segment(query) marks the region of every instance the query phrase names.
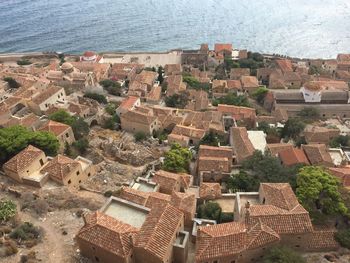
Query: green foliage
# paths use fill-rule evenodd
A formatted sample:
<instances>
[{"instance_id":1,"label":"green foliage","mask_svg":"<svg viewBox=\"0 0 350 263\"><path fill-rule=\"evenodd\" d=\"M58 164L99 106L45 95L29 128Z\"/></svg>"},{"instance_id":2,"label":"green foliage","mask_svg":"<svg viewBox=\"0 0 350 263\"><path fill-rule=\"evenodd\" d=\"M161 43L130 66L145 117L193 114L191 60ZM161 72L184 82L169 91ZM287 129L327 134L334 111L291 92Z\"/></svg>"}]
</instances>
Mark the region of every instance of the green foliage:
<instances>
[{"instance_id":1,"label":"green foliage","mask_svg":"<svg viewBox=\"0 0 350 263\"><path fill-rule=\"evenodd\" d=\"M7 221L13 217L15 216L17 210L16 209L16 205L13 201L4 199L0 201L0 221Z\"/></svg>"},{"instance_id":2,"label":"green foliage","mask_svg":"<svg viewBox=\"0 0 350 263\"><path fill-rule=\"evenodd\" d=\"M73 141L73 146L78 150L80 154L82 154L86 153L86 151L89 146L89 141L85 138L83 138L78 140L74 142Z\"/></svg>"},{"instance_id":3,"label":"green foliage","mask_svg":"<svg viewBox=\"0 0 350 263\"><path fill-rule=\"evenodd\" d=\"M241 68L249 68L251 69L251 73L253 73L257 70L256 69L264 67L264 63L262 62L255 61L253 58L249 58L247 59L240 59L239 62Z\"/></svg>"},{"instance_id":4,"label":"green foliage","mask_svg":"<svg viewBox=\"0 0 350 263\"><path fill-rule=\"evenodd\" d=\"M170 107L184 109L188 102L188 97L187 93L183 92L179 94L173 94L175 95L165 97L165 103L167 107Z\"/></svg>"},{"instance_id":5,"label":"green foliage","mask_svg":"<svg viewBox=\"0 0 350 263\"><path fill-rule=\"evenodd\" d=\"M220 146L219 145L219 143L225 142L224 141L223 137L211 131L207 134L200 140L199 145Z\"/></svg>"},{"instance_id":6,"label":"green foliage","mask_svg":"<svg viewBox=\"0 0 350 263\"><path fill-rule=\"evenodd\" d=\"M344 247L350 249L350 229L348 228L349 229L339 230L335 235L335 237L336 239L342 247Z\"/></svg>"},{"instance_id":7,"label":"green foliage","mask_svg":"<svg viewBox=\"0 0 350 263\"><path fill-rule=\"evenodd\" d=\"M191 152L189 149L181 147L179 144L173 144L168 152L165 153L165 156L163 165L163 169L170 172L180 173L189 171L189 167L192 156Z\"/></svg>"},{"instance_id":8,"label":"green foliage","mask_svg":"<svg viewBox=\"0 0 350 263\"><path fill-rule=\"evenodd\" d=\"M301 204L310 212L320 211L326 215L335 215L339 214L344 215L348 213L348 209L346 207L339 191L340 183L338 179L330 174L320 167L308 166L301 168L298 174L297 181L297 187L296 194Z\"/></svg>"},{"instance_id":9,"label":"green foliage","mask_svg":"<svg viewBox=\"0 0 350 263\"><path fill-rule=\"evenodd\" d=\"M190 89L191 88L197 90L204 90L208 92L210 89L210 84L208 83L200 83L196 78L192 76L187 74L183 74L183 82L187 83Z\"/></svg>"},{"instance_id":10,"label":"green foliage","mask_svg":"<svg viewBox=\"0 0 350 263\"><path fill-rule=\"evenodd\" d=\"M345 147L349 147L350 145L350 136L346 135L340 135L334 138L330 141L330 146L334 148L337 148L341 146Z\"/></svg>"},{"instance_id":11,"label":"green foliage","mask_svg":"<svg viewBox=\"0 0 350 263\"><path fill-rule=\"evenodd\" d=\"M137 141L137 142L145 140L147 137L145 133L140 131L134 134L135 141Z\"/></svg>"},{"instance_id":12,"label":"green foliage","mask_svg":"<svg viewBox=\"0 0 350 263\"><path fill-rule=\"evenodd\" d=\"M320 119L320 113L318 109L310 107L305 107L305 108L301 110L297 115L303 119L308 120L316 120Z\"/></svg>"},{"instance_id":13,"label":"green foliage","mask_svg":"<svg viewBox=\"0 0 350 263\"><path fill-rule=\"evenodd\" d=\"M3 80L6 81L11 89L16 89L20 87L20 85L16 80L11 77L4 77Z\"/></svg>"},{"instance_id":14,"label":"green foliage","mask_svg":"<svg viewBox=\"0 0 350 263\"><path fill-rule=\"evenodd\" d=\"M304 129L305 127L305 123L301 120L297 118L290 118L286 123L283 129L282 130L282 137L285 138L289 138L296 139Z\"/></svg>"},{"instance_id":15,"label":"green foliage","mask_svg":"<svg viewBox=\"0 0 350 263\"><path fill-rule=\"evenodd\" d=\"M265 97L268 92L268 89L265 87L260 87L255 91L254 91L252 95L256 100L259 104L263 104Z\"/></svg>"},{"instance_id":16,"label":"green foliage","mask_svg":"<svg viewBox=\"0 0 350 263\"><path fill-rule=\"evenodd\" d=\"M107 129L114 130L117 128L117 124L120 123L120 119L118 115L115 112L115 114L104 122L103 128Z\"/></svg>"},{"instance_id":17,"label":"green foliage","mask_svg":"<svg viewBox=\"0 0 350 263\"><path fill-rule=\"evenodd\" d=\"M49 115L49 119L58 122L63 123L70 126L74 123L75 119L75 117L71 116L68 112L63 109L61 109Z\"/></svg>"},{"instance_id":18,"label":"green foliage","mask_svg":"<svg viewBox=\"0 0 350 263\"><path fill-rule=\"evenodd\" d=\"M76 140L78 140L88 135L90 129L88 123L86 123L83 119L79 117L71 116L69 113L62 109L55 112L50 115L49 114L49 119L52 120L71 126Z\"/></svg>"},{"instance_id":19,"label":"green foliage","mask_svg":"<svg viewBox=\"0 0 350 263\"><path fill-rule=\"evenodd\" d=\"M263 263L306 263L306 260L300 255L295 251L287 247L284 247L281 246L277 247L273 247L269 250L267 252L263 259Z\"/></svg>"},{"instance_id":20,"label":"green foliage","mask_svg":"<svg viewBox=\"0 0 350 263\"><path fill-rule=\"evenodd\" d=\"M279 143L281 139L280 130L280 129L274 127L270 127L270 125L266 122L260 122L258 128L256 129L263 131L267 135L266 140L269 143Z\"/></svg>"},{"instance_id":21,"label":"green foliage","mask_svg":"<svg viewBox=\"0 0 350 263\"><path fill-rule=\"evenodd\" d=\"M249 192L258 190L260 182L258 178L255 176L244 171L240 171L238 174L234 174L229 177L227 182L228 188L232 190L232 192L243 191Z\"/></svg>"},{"instance_id":22,"label":"green foliage","mask_svg":"<svg viewBox=\"0 0 350 263\"><path fill-rule=\"evenodd\" d=\"M103 94L91 93L89 92L84 94L84 97L89 98L95 100L100 103L105 104L109 103L107 101L107 100L106 96L102 95Z\"/></svg>"},{"instance_id":23,"label":"green foliage","mask_svg":"<svg viewBox=\"0 0 350 263\"><path fill-rule=\"evenodd\" d=\"M213 100L212 103L213 106L217 106L219 104L235 105L236 106L250 107L250 105L247 97L243 95L238 95L238 96L232 93L229 94L223 97L218 98Z\"/></svg>"},{"instance_id":24,"label":"green foliage","mask_svg":"<svg viewBox=\"0 0 350 263\"><path fill-rule=\"evenodd\" d=\"M289 167L284 167L278 158L272 156L268 153L263 154L261 151L255 151L253 156L244 161L242 165L242 169L253 176L257 179L260 184L260 182L283 183L290 183L293 189L296 187L296 176L299 170L302 165L298 165ZM253 185L257 184L255 181Z\"/></svg>"},{"instance_id":25,"label":"green foliage","mask_svg":"<svg viewBox=\"0 0 350 263\"><path fill-rule=\"evenodd\" d=\"M219 204L215 202L208 202L199 206L197 211L199 219L200 218L214 220L215 220L220 223L222 210Z\"/></svg>"},{"instance_id":26,"label":"green foliage","mask_svg":"<svg viewBox=\"0 0 350 263\"><path fill-rule=\"evenodd\" d=\"M109 94L113 95L120 96L121 92L121 87L120 83L117 82L113 80L107 79L100 81L100 83L99 83Z\"/></svg>"},{"instance_id":27,"label":"green foliage","mask_svg":"<svg viewBox=\"0 0 350 263\"><path fill-rule=\"evenodd\" d=\"M239 68L240 66L240 64L236 62L231 58L227 58L225 57L224 61L225 69L229 71L233 68Z\"/></svg>"},{"instance_id":28,"label":"green foliage","mask_svg":"<svg viewBox=\"0 0 350 263\"><path fill-rule=\"evenodd\" d=\"M24 223L15 229L10 233L10 237L13 239L29 240L34 239L38 239L40 236L40 229L34 226L32 223L28 222L24 222Z\"/></svg>"},{"instance_id":29,"label":"green foliage","mask_svg":"<svg viewBox=\"0 0 350 263\"><path fill-rule=\"evenodd\" d=\"M2 164L25 148L30 144L41 149L48 155L52 156L56 155L59 148L59 143L57 139L53 134L48 132L40 131L33 132L22 126L10 126L12 127L4 128L0 129L0 162Z\"/></svg>"},{"instance_id":30,"label":"green foliage","mask_svg":"<svg viewBox=\"0 0 350 263\"><path fill-rule=\"evenodd\" d=\"M248 52L248 58L250 58L254 60L255 61L259 62L263 62L264 58L265 57L261 54L257 52Z\"/></svg>"},{"instance_id":31,"label":"green foliage","mask_svg":"<svg viewBox=\"0 0 350 263\"><path fill-rule=\"evenodd\" d=\"M158 80L160 84L162 84L164 80L163 73L163 67L161 66L159 67L157 73L158 71L158 76L157 80Z\"/></svg>"},{"instance_id":32,"label":"green foliage","mask_svg":"<svg viewBox=\"0 0 350 263\"><path fill-rule=\"evenodd\" d=\"M116 105L112 103L108 103L105 108L105 111L109 114L113 116L116 112Z\"/></svg>"},{"instance_id":33,"label":"green foliage","mask_svg":"<svg viewBox=\"0 0 350 263\"><path fill-rule=\"evenodd\" d=\"M31 60L26 59L22 59L22 60L17 61L17 65L23 66L27 65L31 65L33 63L29 61Z\"/></svg>"}]
</instances>

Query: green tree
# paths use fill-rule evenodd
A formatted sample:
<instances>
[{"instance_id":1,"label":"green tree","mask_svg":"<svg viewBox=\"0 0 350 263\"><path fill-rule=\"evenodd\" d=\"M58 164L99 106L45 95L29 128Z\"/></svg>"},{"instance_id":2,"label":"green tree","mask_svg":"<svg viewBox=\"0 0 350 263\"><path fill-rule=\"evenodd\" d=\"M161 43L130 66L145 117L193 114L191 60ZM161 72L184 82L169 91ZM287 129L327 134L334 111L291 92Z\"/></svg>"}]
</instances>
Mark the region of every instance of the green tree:
<instances>
[{"instance_id":1,"label":"green tree","mask_svg":"<svg viewBox=\"0 0 350 263\"><path fill-rule=\"evenodd\" d=\"M158 68L158 79L156 80L158 80L160 84L162 84L164 80L163 73L163 67L161 66L159 67Z\"/></svg>"},{"instance_id":2,"label":"green tree","mask_svg":"<svg viewBox=\"0 0 350 263\"><path fill-rule=\"evenodd\" d=\"M183 76L183 82L187 83L188 84L188 88L198 90L204 90L208 92L209 91L211 87L209 83L200 83L196 78L192 76L187 74L188 73L184 73Z\"/></svg>"},{"instance_id":3,"label":"green tree","mask_svg":"<svg viewBox=\"0 0 350 263\"><path fill-rule=\"evenodd\" d=\"M248 99L245 95L238 95L238 96L232 93L229 94L223 97L218 98L213 100L212 104L213 106L217 106L219 104L233 105L237 106L250 107L250 105Z\"/></svg>"},{"instance_id":4,"label":"green tree","mask_svg":"<svg viewBox=\"0 0 350 263\"><path fill-rule=\"evenodd\" d=\"M350 136L346 135L340 135L334 138L330 141L330 146L334 148L339 148L337 147L343 146L347 147L350 146Z\"/></svg>"},{"instance_id":5,"label":"green tree","mask_svg":"<svg viewBox=\"0 0 350 263\"><path fill-rule=\"evenodd\" d=\"M46 154L51 156L56 155L59 148L59 144L57 138L52 133L40 131L33 132L22 126L10 126L12 127L4 128L0 129L0 163L2 164L25 148L30 144L43 150Z\"/></svg>"},{"instance_id":6,"label":"green tree","mask_svg":"<svg viewBox=\"0 0 350 263\"><path fill-rule=\"evenodd\" d=\"M75 118L68 113L68 112L63 109L61 109L49 115L49 119L58 122L63 123L67 125L72 126L75 120Z\"/></svg>"},{"instance_id":7,"label":"green tree","mask_svg":"<svg viewBox=\"0 0 350 263\"><path fill-rule=\"evenodd\" d=\"M84 94L84 97L89 98L95 100L100 103L105 104L109 103L108 102L106 96L105 96L101 94L93 93L89 92Z\"/></svg>"},{"instance_id":8,"label":"green tree","mask_svg":"<svg viewBox=\"0 0 350 263\"><path fill-rule=\"evenodd\" d=\"M306 260L299 254L295 251L287 247L277 246L279 247L273 247L269 250L267 252L263 259L263 263L306 263Z\"/></svg>"},{"instance_id":9,"label":"green tree","mask_svg":"<svg viewBox=\"0 0 350 263\"><path fill-rule=\"evenodd\" d=\"M234 174L229 177L227 182L228 188L232 190L233 192L242 191L250 192L253 191L257 191L259 187L260 182L259 179L251 174L244 172L246 171L241 171L237 174Z\"/></svg>"},{"instance_id":10,"label":"green tree","mask_svg":"<svg viewBox=\"0 0 350 263\"><path fill-rule=\"evenodd\" d=\"M320 119L320 113L318 109L310 107L305 107L305 108L301 110L297 115L303 119L308 120L316 120Z\"/></svg>"},{"instance_id":11,"label":"green tree","mask_svg":"<svg viewBox=\"0 0 350 263\"><path fill-rule=\"evenodd\" d=\"M221 218L222 210L219 204L215 202L207 202L207 203L200 205L197 210L198 216L200 218L206 219L215 220L218 222L220 222Z\"/></svg>"},{"instance_id":12,"label":"green tree","mask_svg":"<svg viewBox=\"0 0 350 263\"><path fill-rule=\"evenodd\" d=\"M311 213L319 211L326 215L337 215L339 214L344 215L348 213L348 210L345 205L341 195L339 191L340 183L338 179L327 172L323 168L319 167L311 166L307 166L300 169L297 178L297 187L296 194L301 204Z\"/></svg>"},{"instance_id":13,"label":"green tree","mask_svg":"<svg viewBox=\"0 0 350 263\"><path fill-rule=\"evenodd\" d=\"M225 140L221 136L217 134L212 131L211 131L207 134L200 140L199 145L206 145L213 146L217 146Z\"/></svg>"},{"instance_id":14,"label":"green tree","mask_svg":"<svg viewBox=\"0 0 350 263\"><path fill-rule=\"evenodd\" d=\"M255 91L254 91L252 95L256 100L259 104L263 104L267 93L268 93L268 89L265 87L260 87Z\"/></svg>"},{"instance_id":15,"label":"green tree","mask_svg":"<svg viewBox=\"0 0 350 263\"><path fill-rule=\"evenodd\" d=\"M349 228L347 229L339 230L335 235L336 240L338 241L341 246L346 248L350 249L350 230Z\"/></svg>"},{"instance_id":16,"label":"green tree","mask_svg":"<svg viewBox=\"0 0 350 263\"><path fill-rule=\"evenodd\" d=\"M121 92L121 86L119 82L113 80L107 79L100 81L100 83L99 83L109 94L113 95L120 96Z\"/></svg>"},{"instance_id":17,"label":"green tree","mask_svg":"<svg viewBox=\"0 0 350 263\"><path fill-rule=\"evenodd\" d=\"M16 89L20 87L20 85L14 78L10 77L4 77L3 80L8 83L9 87L12 89Z\"/></svg>"},{"instance_id":18,"label":"green tree","mask_svg":"<svg viewBox=\"0 0 350 263\"><path fill-rule=\"evenodd\" d=\"M165 97L165 103L167 107L170 107L184 109L186 106L188 102L188 97L187 93L183 92L179 94L173 94L175 95Z\"/></svg>"},{"instance_id":19,"label":"green tree","mask_svg":"<svg viewBox=\"0 0 350 263\"><path fill-rule=\"evenodd\" d=\"M4 199L0 201L0 221L7 221L16 215L17 209L16 210L16 205L13 201L5 199Z\"/></svg>"},{"instance_id":20,"label":"green tree","mask_svg":"<svg viewBox=\"0 0 350 263\"><path fill-rule=\"evenodd\" d=\"M17 64L23 66L27 65L31 65L32 63L30 60L26 59L22 59L18 61L17 60Z\"/></svg>"},{"instance_id":21,"label":"green tree","mask_svg":"<svg viewBox=\"0 0 350 263\"><path fill-rule=\"evenodd\" d=\"M116 112L116 105L112 103L108 103L105 108L105 111L109 114L113 116Z\"/></svg>"},{"instance_id":22,"label":"green tree","mask_svg":"<svg viewBox=\"0 0 350 263\"><path fill-rule=\"evenodd\" d=\"M229 71L233 68L238 68L240 67L239 63L238 63L232 60L234 59L231 58L225 58L224 61L225 68L228 72Z\"/></svg>"},{"instance_id":23,"label":"green tree","mask_svg":"<svg viewBox=\"0 0 350 263\"><path fill-rule=\"evenodd\" d=\"M289 138L296 139L304 129L305 127L305 123L299 119L297 118L289 118L282 130L282 137L285 138Z\"/></svg>"},{"instance_id":24,"label":"green tree","mask_svg":"<svg viewBox=\"0 0 350 263\"><path fill-rule=\"evenodd\" d=\"M182 147L178 144L173 144L168 152L165 153L165 156L163 165L163 169L170 172L180 173L189 171L189 167L192 156L191 152L189 149Z\"/></svg>"},{"instance_id":25,"label":"green tree","mask_svg":"<svg viewBox=\"0 0 350 263\"><path fill-rule=\"evenodd\" d=\"M137 142L145 140L147 137L145 133L143 132L138 132L134 134L135 141L137 141Z\"/></svg>"},{"instance_id":26,"label":"green tree","mask_svg":"<svg viewBox=\"0 0 350 263\"><path fill-rule=\"evenodd\" d=\"M85 154L87 149L89 146L89 141L85 138L83 138L78 140L74 142L73 141L73 146L78 150L80 154Z\"/></svg>"}]
</instances>

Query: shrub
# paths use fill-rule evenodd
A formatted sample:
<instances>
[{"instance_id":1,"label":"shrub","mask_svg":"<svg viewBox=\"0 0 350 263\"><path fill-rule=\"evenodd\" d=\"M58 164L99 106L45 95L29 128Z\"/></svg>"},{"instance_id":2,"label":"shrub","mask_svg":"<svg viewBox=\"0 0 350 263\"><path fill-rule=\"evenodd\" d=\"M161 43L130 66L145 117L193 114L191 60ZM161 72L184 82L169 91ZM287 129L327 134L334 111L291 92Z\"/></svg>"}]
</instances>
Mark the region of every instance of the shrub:
<instances>
[{"instance_id":1,"label":"shrub","mask_svg":"<svg viewBox=\"0 0 350 263\"><path fill-rule=\"evenodd\" d=\"M30 65L33 63L31 62L27 59L23 59L16 62L18 63L16 64L21 65Z\"/></svg>"},{"instance_id":2,"label":"shrub","mask_svg":"<svg viewBox=\"0 0 350 263\"><path fill-rule=\"evenodd\" d=\"M264 263L276 263L280 262L287 263L306 263L306 261L303 257L293 250L287 247L283 247L281 246L279 247L274 247L270 249L264 257L263 262Z\"/></svg>"},{"instance_id":3,"label":"shrub","mask_svg":"<svg viewBox=\"0 0 350 263\"><path fill-rule=\"evenodd\" d=\"M16 80L11 77L4 77L4 79L2 80L6 81L11 89L16 89L20 87L20 85Z\"/></svg>"},{"instance_id":4,"label":"shrub","mask_svg":"<svg viewBox=\"0 0 350 263\"><path fill-rule=\"evenodd\" d=\"M346 230L341 230L336 233L335 237L336 239L342 247L344 247L350 249L350 229L344 229Z\"/></svg>"},{"instance_id":5,"label":"shrub","mask_svg":"<svg viewBox=\"0 0 350 263\"><path fill-rule=\"evenodd\" d=\"M89 98L95 100L100 103L105 104L107 104L107 99L104 95L95 93L91 93L89 92L85 94L84 93L84 97Z\"/></svg>"},{"instance_id":6,"label":"shrub","mask_svg":"<svg viewBox=\"0 0 350 263\"><path fill-rule=\"evenodd\" d=\"M136 141L142 141L146 139L147 137L145 133L143 132L138 132L134 134L134 137Z\"/></svg>"},{"instance_id":7,"label":"shrub","mask_svg":"<svg viewBox=\"0 0 350 263\"><path fill-rule=\"evenodd\" d=\"M191 151L187 148L182 147L178 144L173 144L168 152L165 153L165 156L163 165L163 169L170 172L180 173L189 171L190 160L192 159L192 155Z\"/></svg>"},{"instance_id":8,"label":"shrub","mask_svg":"<svg viewBox=\"0 0 350 263\"><path fill-rule=\"evenodd\" d=\"M80 139L74 142L73 145L79 152L79 153L84 154L89 146L89 141L85 138L81 139Z\"/></svg>"},{"instance_id":9,"label":"shrub","mask_svg":"<svg viewBox=\"0 0 350 263\"><path fill-rule=\"evenodd\" d=\"M16 205L13 201L9 200L1 200L0 203L0 220L3 221L7 221L11 218L15 216L17 211L16 210Z\"/></svg>"},{"instance_id":10,"label":"shrub","mask_svg":"<svg viewBox=\"0 0 350 263\"><path fill-rule=\"evenodd\" d=\"M10 233L10 238L18 240L18 239L25 240L34 239L38 239L40 236L40 229L34 226L32 223L28 222L24 222L24 223L15 229Z\"/></svg>"},{"instance_id":11,"label":"shrub","mask_svg":"<svg viewBox=\"0 0 350 263\"><path fill-rule=\"evenodd\" d=\"M208 202L204 204L203 204L198 207L198 217L201 218L206 219L215 220L220 223L222 210L219 204L215 202Z\"/></svg>"}]
</instances>

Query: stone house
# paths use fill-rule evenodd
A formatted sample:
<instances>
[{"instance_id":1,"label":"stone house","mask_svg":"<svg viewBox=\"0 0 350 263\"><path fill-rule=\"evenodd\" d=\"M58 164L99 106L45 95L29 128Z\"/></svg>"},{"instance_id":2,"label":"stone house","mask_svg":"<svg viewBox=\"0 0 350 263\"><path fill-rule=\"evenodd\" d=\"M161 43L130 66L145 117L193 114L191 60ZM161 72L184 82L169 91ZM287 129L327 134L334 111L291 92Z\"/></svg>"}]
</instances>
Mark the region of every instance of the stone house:
<instances>
[{"instance_id":1,"label":"stone house","mask_svg":"<svg viewBox=\"0 0 350 263\"><path fill-rule=\"evenodd\" d=\"M250 94L252 93L259 88L259 86L258 79L254 76L241 76L242 89Z\"/></svg>"},{"instance_id":2,"label":"stone house","mask_svg":"<svg viewBox=\"0 0 350 263\"><path fill-rule=\"evenodd\" d=\"M131 96L127 97L129 98L124 99L117 109L116 108L116 112L119 117L123 114L129 111L131 111L135 109L137 107L141 106L141 102L139 97Z\"/></svg>"},{"instance_id":3,"label":"stone house","mask_svg":"<svg viewBox=\"0 0 350 263\"><path fill-rule=\"evenodd\" d=\"M175 75L181 75L182 73L182 65L180 64L166 64L164 68L164 72L166 76Z\"/></svg>"},{"instance_id":4,"label":"stone house","mask_svg":"<svg viewBox=\"0 0 350 263\"><path fill-rule=\"evenodd\" d=\"M253 145L248 136L248 133L245 127L232 127L230 131L230 143L232 146L236 157L236 161L239 165L241 163L248 158L252 156L255 150L254 146Z\"/></svg>"},{"instance_id":5,"label":"stone house","mask_svg":"<svg viewBox=\"0 0 350 263\"><path fill-rule=\"evenodd\" d=\"M230 79L233 80L240 80L242 76L250 76L250 69L248 68L232 68L230 72Z\"/></svg>"},{"instance_id":6,"label":"stone house","mask_svg":"<svg viewBox=\"0 0 350 263\"><path fill-rule=\"evenodd\" d=\"M155 116L150 112L151 113L147 113L141 112L138 108L134 110L130 110L125 113L121 115L121 125L122 129L128 132L132 133L141 132L147 135L153 135L160 129L161 125L156 116Z\"/></svg>"},{"instance_id":7,"label":"stone house","mask_svg":"<svg viewBox=\"0 0 350 263\"><path fill-rule=\"evenodd\" d=\"M66 144L71 145L75 140L74 134L72 128L68 125L54 121L50 120L44 124L39 130L40 131L45 131L50 132L54 134L58 140L60 145L59 151L62 152L64 151Z\"/></svg>"},{"instance_id":8,"label":"stone house","mask_svg":"<svg viewBox=\"0 0 350 263\"><path fill-rule=\"evenodd\" d=\"M310 144L306 145L302 145L302 149L303 149L311 165L320 165L328 167L333 167L334 165L330 153L329 153L325 144Z\"/></svg>"}]
</instances>

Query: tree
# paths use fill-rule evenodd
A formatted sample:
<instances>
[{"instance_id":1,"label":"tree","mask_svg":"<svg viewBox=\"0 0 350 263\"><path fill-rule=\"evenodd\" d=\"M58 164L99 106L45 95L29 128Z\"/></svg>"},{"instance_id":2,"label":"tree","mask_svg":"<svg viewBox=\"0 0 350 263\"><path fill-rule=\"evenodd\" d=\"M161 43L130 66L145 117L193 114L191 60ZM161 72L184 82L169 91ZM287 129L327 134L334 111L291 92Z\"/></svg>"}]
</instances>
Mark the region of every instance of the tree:
<instances>
[{"instance_id":1,"label":"tree","mask_svg":"<svg viewBox=\"0 0 350 263\"><path fill-rule=\"evenodd\" d=\"M48 132L40 131L33 132L22 126L10 126L12 127L4 128L0 129L0 164L2 164L25 148L30 144L43 150L46 154L52 156L56 155L59 148L59 143L57 139L54 134Z\"/></svg>"},{"instance_id":2,"label":"tree","mask_svg":"<svg viewBox=\"0 0 350 263\"><path fill-rule=\"evenodd\" d=\"M186 106L188 102L188 97L187 93L183 92L179 93L181 94L173 94L175 95L165 97L165 103L167 107L170 107L184 109Z\"/></svg>"},{"instance_id":3,"label":"tree","mask_svg":"<svg viewBox=\"0 0 350 263\"><path fill-rule=\"evenodd\" d=\"M259 104L263 104L264 102L265 97L268 92L268 89L265 87L260 87L255 91L254 91L252 95L256 100Z\"/></svg>"},{"instance_id":4,"label":"tree","mask_svg":"<svg viewBox=\"0 0 350 263\"><path fill-rule=\"evenodd\" d=\"M223 142L224 139L220 136L212 131L211 131L207 134L200 140L199 145L204 145L215 146L219 146L220 141L221 142Z\"/></svg>"},{"instance_id":5,"label":"tree","mask_svg":"<svg viewBox=\"0 0 350 263\"><path fill-rule=\"evenodd\" d=\"M135 133L134 136L136 142L137 140L137 142L145 140L147 137L145 133L140 131L140 132Z\"/></svg>"},{"instance_id":6,"label":"tree","mask_svg":"<svg viewBox=\"0 0 350 263\"><path fill-rule=\"evenodd\" d=\"M301 204L311 213L319 211L326 215L336 215L340 214L343 215L347 214L348 210L345 205L340 193L339 190L340 183L338 179L327 172L323 168L319 167L311 166L307 166L300 169L297 178L297 187L296 194Z\"/></svg>"},{"instance_id":7,"label":"tree","mask_svg":"<svg viewBox=\"0 0 350 263\"><path fill-rule=\"evenodd\" d=\"M30 65L33 63L29 61L31 60L26 59L22 59L18 61L17 60L17 65L25 66L26 65Z\"/></svg>"},{"instance_id":8,"label":"tree","mask_svg":"<svg viewBox=\"0 0 350 263\"><path fill-rule=\"evenodd\" d=\"M218 98L213 100L212 104L213 106L217 106L219 104L235 105L236 106L250 107L250 105L248 99L245 95L238 95L238 96L232 93L229 94L223 97Z\"/></svg>"},{"instance_id":9,"label":"tree","mask_svg":"<svg viewBox=\"0 0 350 263\"><path fill-rule=\"evenodd\" d=\"M289 118L282 130L282 137L285 138L289 138L296 139L304 129L305 127L305 123L299 119L297 118Z\"/></svg>"},{"instance_id":10,"label":"tree","mask_svg":"<svg viewBox=\"0 0 350 263\"><path fill-rule=\"evenodd\" d=\"M68 112L63 109L61 109L49 115L49 119L58 122L63 123L70 126L74 123L75 119L75 118L68 113Z\"/></svg>"},{"instance_id":11,"label":"tree","mask_svg":"<svg viewBox=\"0 0 350 263\"><path fill-rule=\"evenodd\" d=\"M16 80L11 77L4 77L3 80L8 83L9 87L12 89L16 89L20 87L20 85Z\"/></svg>"},{"instance_id":12,"label":"tree","mask_svg":"<svg viewBox=\"0 0 350 263\"><path fill-rule=\"evenodd\" d=\"M163 73L163 67L161 66L159 67L158 68L158 80L160 84L162 84L164 80Z\"/></svg>"},{"instance_id":13,"label":"tree","mask_svg":"<svg viewBox=\"0 0 350 263\"><path fill-rule=\"evenodd\" d=\"M192 155L190 150L186 148L181 147L179 144L173 144L168 152L165 153L165 156L163 165L163 169L170 172L180 173L189 171L190 160L192 159Z\"/></svg>"},{"instance_id":14,"label":"tree","mask_svg":"<svg viewBox=\"0 0 350 263\"><path fill-rule=\"evenodd\" d=\"M209 91L211 86L210 85L209 83L201 83L194 77L185 73L183 75L183 82L187 83L189 88L191 89L200 90L204 90L208 92Z\"/></svg>"},{"instance_id":15,"label":"tree","mask_svg":"<svg viewBox=\"0 0 350 263\"><path fill-rule=\"evenodd\" d=\"M74 142L73 143L72 145L80 152L78 153L84 154L89 146L89 141L85 138L81 139L80 139Z\"/></svg>"},{"instance_id":16,"label":"tree","mask_svg":"<svg viewBox=\"0 0 350 263\"><path fill-rule=\"evenodd\" d=\"M350 146L350 136L346 135L340 135L334 138L330 141L330 146L334 148L337 148L343 146L347 147Z\"/></svg>"},{"instance_id":17,"label":"tree","mask_svg":"<svg viewBox=\"0 0 350 263\"><path fill-rule=\"evenodd\" d=\"M220 223L222 210L219 204L215 202L208 202L204 204L203 204L198 207L198 211L197 211L199 219L200 218L214 220L215 220Z\"/></svg>"},{"instance_id":18,"label":"tree","mask_svg":"<svg viewBox=\"0 0 350 263\"><path fill-rule=\"evenodd\" d=\"M263 263L306 263L306 261L303 257L293 250L287 247L284 247L281 246L277 247L273 247L269 250L267 252L263 259Z\"/></svg>"},{"instance_id":19,"label":"tree","mask_svg":"<svg viewBox=\"0 0 350 263\"><path fill-rule=\"evenodd\" d=\"M105 104L109 103L107 102L107 98L103 95L101 94L93 93L87 92L89 93L85 93L84 96L85 97L95 100L100 103Z\"/></svg>"},{"instance_id":20,"label":"tree","mask_svg":"<svg viewBox=\"0 0 350 263\"><path fill-rule=\"evenodd\" d=\"M105 108L105 110L108 114L113 115L116 113L116 105L112 103L108 103Z\"/></svg>"},{"instance_id":21,"label":"tree","mask_svg":"<svg viewBox=\"0 0 350 263\"><path fill-rule=\"evenodd\" d=\"M320 113L318 109L310 107L305 107L305 108L301 110L298 114L298 116L306 120L316 120L320 119Z\"/></svg>"},{"instance_id":22,"label":"tree","mask_svg":"<svg viewBox=\"0 0 350 263\"><path fill-rule=\"evenodd\" d=\"M16 209L16 205L13 201L5 199L4 199L0 201L0 221L7 221L16 215L17 210Z\"/></svg>"},{"instance_id":23,"label":"tree","mask_svg":"<svg viewBox=\"0 0 350 263\"><path fill-rule=\"evenodd\" d=\"M242 191L250 192L253 191L257 191L260 183L257 177L245 172L246 171L241 171L237 174L233 174L229 177L227 182L228 188L232 190L233 192Z\"/></svg>"},{"instance_id":24,"label":"tree","mask_svg":"<svg viewBox=\"0 0 350 263\"><path fill-rule=\"evenodd\" d=\"M103 80L98 83L110 94L113 95L120 96L121 92L121 87L120 83L113 80L107 79Z\"/></svg>"},{"instance_id":25,"label":"tree","mask_svg":"<svg viewBox=\"0 0 350 263\"><path fill-rule=\"evenodd\" d=\"M344 230L339 230L335 235L336 240L338 241L341 246L346 248L350 249L350 229L342 229Z\"/></svg>"},{"instance_id":26,"label":"tree","mask_svg":"<svg viewBox=\"0 0 350 263\"><path fill-rule=\"evenodd\" d=\"M240 67L239 63L238 63L232 60L234 59L230 58L225 58L224 61L225 69L229 71L233 68L238 68Z\"/></svg>"}]
</instances>

